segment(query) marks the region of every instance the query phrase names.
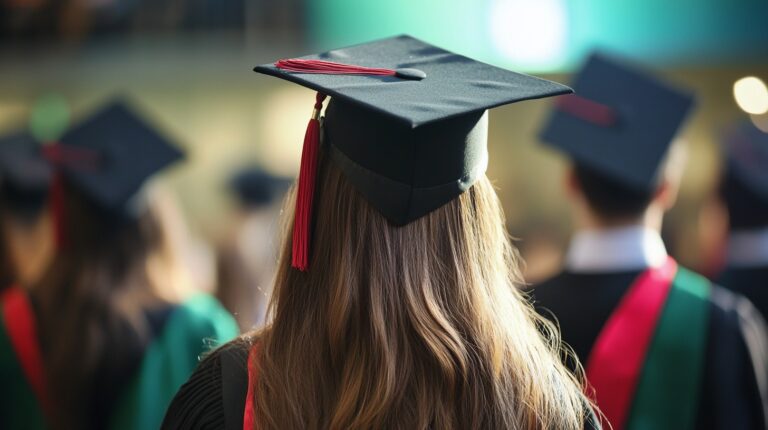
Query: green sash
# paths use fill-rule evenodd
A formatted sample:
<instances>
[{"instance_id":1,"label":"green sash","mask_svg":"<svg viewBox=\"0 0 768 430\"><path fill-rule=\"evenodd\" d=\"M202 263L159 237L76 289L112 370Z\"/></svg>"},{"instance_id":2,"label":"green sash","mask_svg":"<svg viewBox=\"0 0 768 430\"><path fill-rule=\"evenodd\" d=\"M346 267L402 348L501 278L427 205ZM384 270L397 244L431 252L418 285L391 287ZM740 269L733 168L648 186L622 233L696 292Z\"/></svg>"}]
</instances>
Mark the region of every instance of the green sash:
<instances>
[{"instance_id":1,"label":"green sash","mask_svg":"<svg viewBox=\"0 0 768 430\"><path fill-rule=\"evenodd\" d=\"M664 265L644 271L629 289L606 323L595 342L587 364L587 377L594 390L595 399L604 414L602 427L618 430L680 430L693 429L697 415L708 329L711 286L706 279L678 266L670 258Z\"/></svg>"},{"instance_id":2,"label":"green sash","mask_svg":"<svg viewBox=\"0 0 768 430\"><path fill-rule=\"evenodd\" d=\"M633 404L627 428L632 430L649 429L660 430L669 429L682 430L694 428L697 412L705 356L709 317L709 299L711 292L711 284L707 279L683 268L679 268L675 277L653 340L649 349Z\"/></svg>"},{"instance_id":3,"label":"green sash","mask_svg":"<svg viewBox=\"0 0 768 430\"><path fill-rule=\"evenodd\" d=\"M115 411L110 428L116 430L131 430L156 429L160 427L167 408L176 392L189 377L199 361L199 357L216 345L230 340L238 335L238 327L231 315L211 296L200 294L190 299L173 312L161 333L148 348L136 377L122 397Z\"/></svg>"}]
</instances>

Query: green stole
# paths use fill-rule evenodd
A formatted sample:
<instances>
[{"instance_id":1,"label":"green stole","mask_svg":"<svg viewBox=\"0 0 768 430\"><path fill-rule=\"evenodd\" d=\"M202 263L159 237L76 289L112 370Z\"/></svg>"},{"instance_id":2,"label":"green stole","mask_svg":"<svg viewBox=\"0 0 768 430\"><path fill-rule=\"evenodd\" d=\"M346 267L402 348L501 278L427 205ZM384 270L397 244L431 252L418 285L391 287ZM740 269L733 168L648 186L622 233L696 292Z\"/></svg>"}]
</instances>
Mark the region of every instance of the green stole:
<instances>
[{"instance_id":1,"label":"green stole","mask_svg":"<svg viewBox=\"0 0 768 430\"><path fill-rule=\"evenodd\" d=\"M615 430L666 429L686 430L695 428L708 328L711 285L707 279L678 266L671 258L663 267L651 269L640 276L627 292L599 335L588 360L587 377L594 390L594 396L606 419Z\"/></svg>"},{"instance_id":2,"label":"green stole","mask_svg":"<svg viewBox=\"0 0 768 430\"><path fill-rule=\"evenodd\" d=\"M160 428L166 410L177 391L193 372L201 356L217 345L233 339L239 332L238 326L230 314L212 296L200 294L187 301L170 316L163 331L147 349L136 378L127 388L114 412L110 428L114 430L145 429L153 429Z\"/></svg>"},{"instance_id":3,"label":"green stole","mask_svg":"<svg viewBox=\"0 0 768 430\"><path fill-rule=\"evenodd\" d=\"M203 294L198 294L185 301L173 310L160 333L148 346L133 380L127 387L115 387L123 392L113 412L109 428L114 430L155 429L160 427L166 410L176 392L189 377L199 361L199 357L216 345L230 340L238 335L239 330L233 318L213 297ZM16 330L16 326L0 318L0 375L3 381L0 392L0 429L46 429L44 414L38 394L23 369L32 367L20 352L9 334ZM41 375L44 369L36 369Z\"/></svg>"}]
</instances>

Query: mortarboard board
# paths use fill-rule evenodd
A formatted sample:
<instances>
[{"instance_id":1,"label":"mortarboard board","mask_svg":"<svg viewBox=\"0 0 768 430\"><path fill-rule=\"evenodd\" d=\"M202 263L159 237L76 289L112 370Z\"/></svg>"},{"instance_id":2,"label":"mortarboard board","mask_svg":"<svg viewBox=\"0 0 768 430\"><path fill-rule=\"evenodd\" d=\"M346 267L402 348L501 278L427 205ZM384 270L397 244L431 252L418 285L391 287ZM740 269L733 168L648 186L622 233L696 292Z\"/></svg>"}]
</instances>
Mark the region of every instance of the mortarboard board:
<instances>
[{"instance_id":1,"label":"mortarboard board","mask_svg":"<svg viewBox=\"0 0 768 430\"><path fill-rule=\"evenodd\" d=\"M24 133L18 133L0 138L0 182L13 184L16 188L33 190L46 189L49 183L51 175L50 166L39 157L40 145L31 135Z\"/></svg>"},{"instance_id":2,"label":"mortarboard board","mask_svg":"<svg viewBox=\"0 0 768 430\"><path fill-rule=\"evenodd\" d=\"M229 180L228 185L230 189L244 206L255 207L266 205L271 203L283 192L289 187L291 180L287 178L276 176L257 166L250 166L242 169L236 172Z\"/></svg>"},{"instance_id":3,"label":"mortarboard board","mask_svg":"<svg viewBox=\"0 0 768 430\"><path fill-rule=\"evenodd\" d=\"M541 137L544 142L568 155L574 162L595 170L629 187L644 192L654 190L659 167L677 131L689 112L693 102L692 94L661 81L647 72L599 54L592 54L572 84L576 94L559 99L541 133Z\"/></svg>"},{"instance_id":4,"label":"mortarboard board","mask_svg":"<svg viewBox=\"0 0 768 430\"><path fill-rule=\"evenodd\" d=\"M40 143L29 134L24 132L0 137L0 186L2 190L3 202L24 213L35 213L43 206L48 190L52 173L50 167L40 156Z\"/></svg>"},{"instance_id":5,"label":"mortarboard board","mask_svg":"<svg viewBox=\"0 0 768 430\"><path fill-rule=\"evenodd\" d=\"M515 102L569 93L571 89L560 84L491 66L442 49L408 36L399 36L314 55L257 66L255 71L281 78L318 91L317 117L325 96L332 97L325 114L321 132L319 121L310 122L302 156L294 234L293 266L305 271L307 261L296 254L307 254L315 169L313 142L322 134L332 159L348 180L374 208L395 225L404 225L442 206L470 187L485 171L487 163L487 109Z\"/></svg>"},{"instance_id":6,"label":"mortarboard board","mask_svg":"<svg viewBox=\"0 0 768 430\"><path fill-rule=\"evenodd\" d=\"M61 149L59 158L64 160L60 166L63 173L77 186L96 202L105 208L114 211L123 212L130 211L130 201L148 178L167 166L183 157L183 153L173 144L124 102L116 101L105 106L65 133L53 149Z\"/></svg>"},{"instance_id":7,"label":"mortarboard board","mask_svg":"<svg viewBox=\"0 0 768 430\"><path fill-rule=\"evenodd\" d=\"M736 180L764 202L768 203L768 134L755 126L749 120L726 132L723 143L726 160L727 175L730 180Z\"/></svg>"}]
</instances>

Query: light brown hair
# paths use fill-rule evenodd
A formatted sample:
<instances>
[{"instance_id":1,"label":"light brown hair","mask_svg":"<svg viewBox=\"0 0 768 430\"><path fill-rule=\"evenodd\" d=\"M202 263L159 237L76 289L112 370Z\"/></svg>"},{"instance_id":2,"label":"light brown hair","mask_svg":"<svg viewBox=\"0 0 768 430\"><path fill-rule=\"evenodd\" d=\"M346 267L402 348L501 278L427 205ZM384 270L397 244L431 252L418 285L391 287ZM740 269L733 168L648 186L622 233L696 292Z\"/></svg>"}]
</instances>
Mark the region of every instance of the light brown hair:
<instances>
[{"instance_id":1,"label":"light brown hair","mask_svg":"<svg viewBox=\"0 0 768 430\"><path fill-rule=\"evenodd\" d=\"M536 313L516 286L520 284L519 259L505 229L500 204L490 182L484 176L465 193L432 213L404 226L393 226L355 191L340 171L321 154L315 199L311 265L306 273L291 269L291 232L286 232L270 309L271 322L257 335L259 376L255 399L256 422L259 429L361 429L380 428L409 429L583 429L587 405L579 384L561 363L556 330ZM295 197L289 197L285 207L291 207Z\"/></svg>"},{"instance_id":2,"label":"light brown hair","mask_svg":"<svg viewBox=\"0 0 768 430\"><path fill-rule=\"evenodd\" d=\"M180 301L182 297L177 285L171 284L169 276L157 277L161 271L166 275L175 270L167 238L167 229L152 202L136 216L128 216L106 210L65 180L64 184L66 200L63 217L66 247L59 250L43 278L31 290L35 303L48 392L52 399L49 423L54 429L83 429L101 427L106 423L95 422L95 413L106 415L111 411L99 410L95 402L114 403L124 388L105 385L114 380L99 380L100 376L112 377L133 367L152 333L144 311L150 308L159 309L167 303Z\"/></svg>"}]
</instances>

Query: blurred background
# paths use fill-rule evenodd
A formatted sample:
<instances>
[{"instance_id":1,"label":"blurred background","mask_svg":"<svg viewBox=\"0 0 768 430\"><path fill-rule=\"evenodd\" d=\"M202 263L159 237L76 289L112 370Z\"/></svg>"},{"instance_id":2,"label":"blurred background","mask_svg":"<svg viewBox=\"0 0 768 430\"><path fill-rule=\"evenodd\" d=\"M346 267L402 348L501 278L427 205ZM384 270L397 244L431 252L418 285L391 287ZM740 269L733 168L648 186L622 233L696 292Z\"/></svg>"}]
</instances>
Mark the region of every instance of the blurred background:
<instances>
[{"instance_id":1,"label":"blurred background","mask_svg":"<svg viewBox=\"0 0 768 430\"><path fill-rule=\"evenodd\" d=\"M26 127L40 140L55 141L65 128L113 95L125 95L189 151L188 161L160 179L177 199L200 248L218 242L227 234L228 218L236 205L225 185L233 170L254 162L277 174L292 177L298 170L302 138L313 100L313 92L251 72L254 65L404 33L488 63L566 83L587 53L597 49L625 56L698 93L698 107L680 135L689 145L689 161L679 204L668 217L665 234L672 252L683 264L705 271L715 261L721 218L710 197L717 184L720 165L719 136L731 123L748 118L768 133L768 0L390 0L386 2L347 0L0 0L0 133ZM491 114L491 159L489 174L496 184L505 207L510 230L527 257L530 280L535 280L555 270L570 233L568 205L561 192L563 159L540 146L535 134L552 102L534 101L495 109Z\"/></svg>"}]
</instances>

